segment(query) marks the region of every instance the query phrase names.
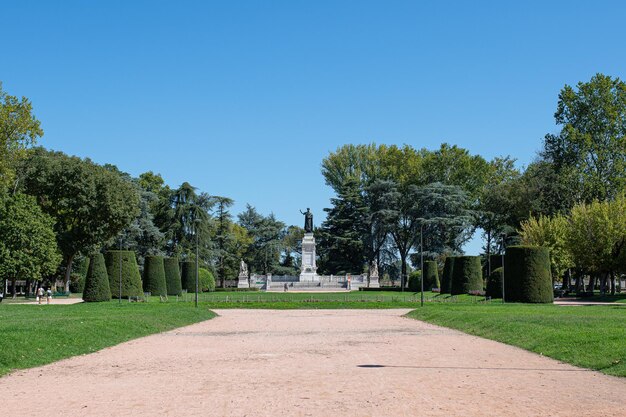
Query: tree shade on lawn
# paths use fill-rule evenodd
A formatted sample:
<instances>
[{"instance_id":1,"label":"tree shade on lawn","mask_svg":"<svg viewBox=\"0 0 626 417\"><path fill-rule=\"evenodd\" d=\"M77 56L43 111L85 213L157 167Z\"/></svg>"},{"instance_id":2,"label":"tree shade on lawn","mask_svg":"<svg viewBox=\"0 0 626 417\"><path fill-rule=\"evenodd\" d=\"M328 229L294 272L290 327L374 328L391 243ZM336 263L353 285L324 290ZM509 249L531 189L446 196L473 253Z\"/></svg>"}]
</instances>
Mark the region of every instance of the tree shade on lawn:
<instances>
[{"instance_id":1,"label":"tree shade on lawn","mask_svg":"<svg viewBox=\"0 0 626 417\"><path fill-rule=\"evenodd\" d=\"M162 256L146 256L144 261L143 288L144 292L149 292L154 296L167 296L167 291L165 274L164 261Z\"/></svg>"},{"instance_id":2,"label":"tree shade on lawn","mask_svg":"<svg viewBox=\"0 0 626 417\"><path fill-rule=\"evenodd\" d=\"M454 261L451 286L451 295L467 294L473 291L482 291L483 289L482 269L480 257L476 256L457 256Z\"/></svg>"},{"instance_id":3,"label":"tree shade on lawn","mask_svg":"<svg viewBox=\"0 0 626 417\"><path fill-rule=\"evenodd\" d=\"M511 246L506 249L504 274L505 282L505 300L508 301L530 303L552 303L554 297L550 268L550 258L549 251L546 247L530 246Z\"/></svg>"},{"instance_id":4,"label":"tree shade on lawn","mask_svg":"<svg viewBox=\"0 0 626 417\"><path fill-rule=\"evenodd\" d=\"M131 251L108 251L105 256L106 266L110 284L111 292L113 298L118 298L120 294L119 288L120 274L120 254L122 263L121 273L122 287L121 296L122 298L142 296L143 294L141 278L136 260L135 253Z\"/></svg>"},{"instance_id":5,"label":"tree shade on lawn","mask_svg":"<svg viewBox=\"0 0 626 417\"><path fill-rule=\"evenodd\" d=\"M111 301L111 293L109 279L103 254L98 252L89 259L87 272L84 287L82 299L86 302L96 302Z\"/></svg>"},{"instance_id":6,"label":"tree shade on lawn","mask_svg":"<svg viewBox=\"0 0 626 417\"><path fill-rule=\"evenodd\" d=\"M179 262L178 258L174 257L164 258L164 267L166 283L167 291L167 295L171 295L173 296L181 294L182 290Z\"/></svg>"}]
</instances>

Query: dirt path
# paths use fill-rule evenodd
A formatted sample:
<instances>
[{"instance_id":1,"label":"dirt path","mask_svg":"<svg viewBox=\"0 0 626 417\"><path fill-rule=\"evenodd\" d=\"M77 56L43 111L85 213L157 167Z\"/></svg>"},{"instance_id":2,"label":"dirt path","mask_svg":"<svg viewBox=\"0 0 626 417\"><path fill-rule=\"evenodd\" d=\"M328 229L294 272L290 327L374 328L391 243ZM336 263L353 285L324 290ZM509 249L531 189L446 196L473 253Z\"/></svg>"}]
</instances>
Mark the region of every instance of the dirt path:
<instances>
[{"instance_id":1,"label":"dirt path","mask_svg":"<svg viewBox=\"0 0 626 417\"><path fill-rule=\"evenodd\" d=\"M402 317L408 310L220 310L217 319L133 341L92 354L62 361L48 366L17 372L0 379L0 400L3 415L15 417L42 414L52 416L376 416L626 416L626 380L579 369L515 348Z\"/></svg>"}]
</instances>

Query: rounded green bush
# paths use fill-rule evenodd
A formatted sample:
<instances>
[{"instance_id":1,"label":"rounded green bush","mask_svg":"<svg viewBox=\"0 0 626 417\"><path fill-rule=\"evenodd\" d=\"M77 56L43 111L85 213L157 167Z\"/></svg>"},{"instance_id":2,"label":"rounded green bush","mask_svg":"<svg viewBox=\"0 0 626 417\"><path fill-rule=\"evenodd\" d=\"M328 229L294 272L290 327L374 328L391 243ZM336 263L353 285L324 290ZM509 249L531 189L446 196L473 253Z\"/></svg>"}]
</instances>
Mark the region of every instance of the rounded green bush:
<instances>
[{"instance_id":1,"label":"rounded green bush","mask_svg":"<svg viewBox=\"0 0 626 417\"><path fill-rule=\"evenodd\" d=\"M486 297L497 298L502 298L502 280L503 270L500 266L499 268L494 269L487 279L486 292Z\"/></svg>"},{"instance_id":2,"label":"rounded green bush","mask_svg":"<svg viewBox=\"0 0 626 417\"><path fill-rule=\"evenodd\" d=\"M90 258L86 275L82 299L86 302L96 302L111 301L111 294L109 280L104 257L102 253L97 253Z\"/></svg>"},{"instance_id":3,"label":"rounded green bush","mask_svg":"<svg viewBox=\"0 0 626 417\"><path fill-rule=\"evenodd\" d=\"M505 292L505 300L509 301L529 303L553 303L553 287L550 269L550 257L548 248L535 246L510 246L506 250L504 270Z\"/></svg>"},{"instance_id":4,"label":"rounded green bush","mask_svg":"<svg viewBox=\"0 0 626 417\"><path fill-rule=\"evenodd\" d=\"M173 296L180 295L182 291L182 287L181 280L180 270L178 258L174 257L169 258L164 258L164 266L167 294Z\"/></svg>"},{"instance_id":5,"label":"rounded green bush","mask_svg":"<svg viewBox=\"0 0 626 417\"><path fill-rule=\"evenodd\" d=\"M164 261L162 256L146 256L144 261L143 282L143 292L149 292L154 296L167 296L167 291L165 275Z\"/></svg>"},{"instance_id":6,"label":"rounded green bush","mask_svg":"<svg viewBox=\"0 0 626 417\"><path fill-rule=\"evenodd\" d=\"M455 256L448 256L445 260L443 271L441 279L440 294L450 294L451 290L451 285L454 266L454 262Z\"/></svg>"},{"instance_id":7,"label":"rounded green bush","mask_svg":"<svg viewBox=\"0 0 626 417\"><path fill-rule=\"evenodd\" d=\"M182 289L187 290L188 293L196 292L196 267L195 262L191 261L185 261L181 263L181 279Z\"/></svg>"},{"instance_id":8,"label":"rounded green bush","mask_svg":"<svg viewBox=\"0 0 626 417\"><path fill-rule=\"evenodd\" d=\"M451 295L463 294L467 294L473 291L483 291L482 267L480 257L476 256L459 256L454 258L454 261L451 284Z\"/></svg>"},{"instance_id":9,"label":"rounded green bush","mask_svg":"<svg viewBox=\"0 0 626 417\"><path fill-rule=\"evenodd\" d=\"M421 289L421 271L419 270L415 270L410 273L409 278L408 286L410 291L415 292L419 292Z\"/></svg>"},{"instance_id":10,"label":"rounded green bush","mask_svg":"<svg viewBox=\"0 0 626 417\"><path fill-rule=\"evenodd\" d=\"M438 273L438 266L436 261L424 261L424 290L429 292L433 288L440 288L440 285Z\"/></svg>"},{"instance_id":11,"label":"rounded green bush","mask_svg":"<svg viewBox=\"0 0 626 417\"><path fill-rule=\"evenodd\" d=\"M215 279L212 273L208 270L204 268L199 268L199 283L201 291L207 292L211 292L215 291L216 284Z\"/></svg>"},{"instance_id":12,"label":"rounded green bush","mask_svg":"<svg viewBox=\"0 0 626 417\"><path fill-rule=\"evenodd\" d=\"M118 298L120 294L119 288L120 274L120 257L122 262L122 285L121 298L143 296L142 282L134 251L121 251L115 250L108 251L105 255L105 259L111 292L113 298Z\"/></svg>"}]
</instances>

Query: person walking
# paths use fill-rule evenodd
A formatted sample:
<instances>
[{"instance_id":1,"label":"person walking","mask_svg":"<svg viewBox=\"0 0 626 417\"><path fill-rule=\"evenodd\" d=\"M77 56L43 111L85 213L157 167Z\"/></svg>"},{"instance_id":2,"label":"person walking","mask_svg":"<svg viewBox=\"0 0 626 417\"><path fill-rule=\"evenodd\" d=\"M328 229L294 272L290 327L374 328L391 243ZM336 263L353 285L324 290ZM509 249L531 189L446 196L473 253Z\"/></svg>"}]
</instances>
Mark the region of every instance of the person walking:
<instances>
[{"instance_id":1,"label":"person walking","mask_svg":"<svg viewBox=\"0 0 626 417\"><path fill-rule=\"evenodd\" d=\"M48 288L46 292L46 296L47 304L50 304L50 300L52 299L52 292L51 288Z\"/></svg>"},{"instance_id":2,"label":"person walking","mask_svg":"<svg viewBox=\"0 0 626 417\"><path fill-rule=\"evenodd\" d=\"M38 304L41 304L42 299L44 295L44 291L42 287L39 287L39 288L37 292L37 300Z\"/></svg>"}]
</instances>

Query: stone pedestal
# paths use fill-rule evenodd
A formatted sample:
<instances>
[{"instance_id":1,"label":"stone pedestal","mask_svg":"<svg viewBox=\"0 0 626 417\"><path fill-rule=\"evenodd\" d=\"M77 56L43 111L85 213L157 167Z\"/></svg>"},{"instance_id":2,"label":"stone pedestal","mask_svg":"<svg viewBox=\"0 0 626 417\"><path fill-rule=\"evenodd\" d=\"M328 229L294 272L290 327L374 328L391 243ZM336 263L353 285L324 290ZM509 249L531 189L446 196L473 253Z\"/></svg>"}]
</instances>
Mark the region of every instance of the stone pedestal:
<instances>
[{"instance_id":1,"label":"stone pedestal","mask_svg":"<svg viewBox=\"0 0 626 417\"><path fill-rule=\"evenodd\" d=\"M242 275L240 274L238 278L238 283L237 288L250 288L249 280L247 275Z\"/></svg>"},{"instance_id":2,"label":"stone pedestal","mask_svg":"<svg viewBox=\"0 0 626 417\"><path fill-rule=\"evenodd\" d=\"M369 279L369 283L368 287L371 288L380 288L379 277L377 276L370 276Z\"/></svg>"},{"instance_id":3,"label":"stone pedestal","mask_svg":"<svg viewBox=\"0 0 626 417\"><path fill-rule=\"evenodd\" d=\"M319 278L316 272L317 271L316 262L316 242L313 233L305 233L302 243L302 260L301 267L300 282L304 282L319 281Z\"/></svg>"}]
</instances>

